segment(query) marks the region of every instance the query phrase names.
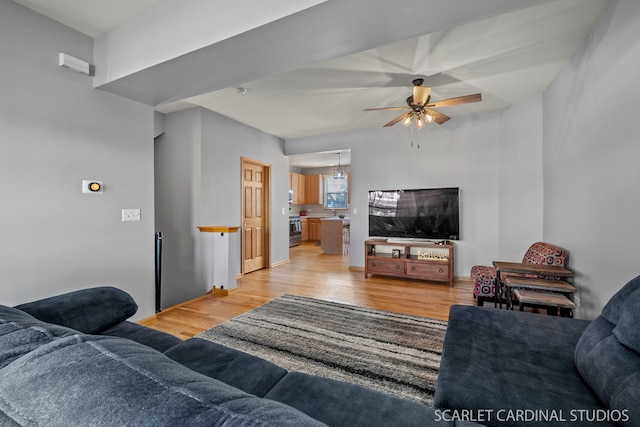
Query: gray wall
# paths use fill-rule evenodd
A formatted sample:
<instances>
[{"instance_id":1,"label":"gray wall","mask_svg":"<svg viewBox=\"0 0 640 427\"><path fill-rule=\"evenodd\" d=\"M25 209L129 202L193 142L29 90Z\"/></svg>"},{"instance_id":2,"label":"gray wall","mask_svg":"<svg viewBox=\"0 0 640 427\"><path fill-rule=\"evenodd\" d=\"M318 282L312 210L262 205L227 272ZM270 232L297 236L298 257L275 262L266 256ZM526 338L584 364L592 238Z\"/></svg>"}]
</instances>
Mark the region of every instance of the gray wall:
<instances>
[{"instance_id":1,"label":"gray wall","mask_svg":"<svg viewBox=\"0 0 640 427\"><path fill-rule=\"evenodd\" d=\"M478 264L490 265L492 260L520 261L529 244L542 238L541 121L542 99L538 97L521 104L498 112L472 116L456 117L442 126L432 125L426 131L418 149L410 145L410 138L403 126L373 129L285 141L285 152L289 155L348 148L351 149L351 242L350 265L364 267L363 241L368 237L368 191L375 189L459 187L461 192L461 240L456 242L454 274L468 277L471 266ZM527 135L524 139L518 135L518 129L524 129Z\"/></svg>"},{"instance_id":2,"label":"gray wall","mask_svg":"<svg viewBox=\"0 0 640 427\"><path fill-rule=\"evenodd\" d=\"M10 305L90 286L112 284L130 292L140 305L138 317L152 315L154 290L153 247L153 112L151 108L92 88L91 78L57 66L58 52L64 52L90 62L92 58L92 39L10 1L2 0L0 4L0 193L0 302ZM82 179L104 180L104 195L81 194ZM121 222L122 208L141 208L141 222Z\"/></svg>"},{"instance_id":3,"label":"gray wall","mask_svg":"<svg viewBox=\"0 0 640 427\"><path fill-rule=\"evenodd\" d=\"M156 228L164 233L163 276L163 306L169 306L203 294L213 287L213 236L207 233L199 233L198 225L239 226L241 218L241 158L245 157L271 165L272 208L271 213L271 265L288 260L288 159L284 156L282 140L207 110L195 108L185 111L169 114L165 117L165 133L157 138L155 158L156 170ZM232 248L240 261L240 233L230 236ZM242 267L239 262L231 268L239 275Z\"/></svg>"},{"instance_id":4,"label":"gray wall","mask_svg":"<svg viewBox=\"0 0 640 427\"><path fill-rule=\"evenodd\" d=\"M613 6L610 14L599 21L587 44L572 59L544 95L544 236L551 236L571 251L570 264L575 273L582 305L582 316L594 317L613 293L629 280L640 273L638 268L640 232L638 217L640 202L638 186L640 182L640 144L638 140L638 71L640 67L640 2L633 0L621 0Z\"/></svg>"},{"instance_id":5,"label":"gray wall","mask_svg":"<svg viewBox=\"0 0 640 427\"><path fill-rule=\"evenodd\" d=\"M165 308L203 294L208 290L204 285L203 278L194 267L197 249L196 240L199 232L196 227L200 225L199 220L201 178L200 174L201 140L201 110L192 109L171 114L165 117L165 132L155 139L155 218L156 230L163 232L162 283L162 307Z\"/></svg>"}]
</instances>

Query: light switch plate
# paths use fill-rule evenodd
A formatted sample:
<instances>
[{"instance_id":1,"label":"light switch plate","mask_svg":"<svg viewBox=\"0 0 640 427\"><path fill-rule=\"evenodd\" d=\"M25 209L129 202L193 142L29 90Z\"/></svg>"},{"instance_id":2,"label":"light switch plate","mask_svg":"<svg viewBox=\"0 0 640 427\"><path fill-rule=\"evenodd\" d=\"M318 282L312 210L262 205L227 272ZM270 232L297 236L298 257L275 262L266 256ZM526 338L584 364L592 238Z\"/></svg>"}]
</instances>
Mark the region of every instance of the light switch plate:
<instances>
[{"instance_id":1,"label":"light switch plate","mask_svg":"<svg viewBox=\"0 0 640 427\"><path fill-rule=\"evenodd\" d=\"M140 221L141 219L141 213L140 209L122 209L122 221Z\"/></svg>"}]
</instances>

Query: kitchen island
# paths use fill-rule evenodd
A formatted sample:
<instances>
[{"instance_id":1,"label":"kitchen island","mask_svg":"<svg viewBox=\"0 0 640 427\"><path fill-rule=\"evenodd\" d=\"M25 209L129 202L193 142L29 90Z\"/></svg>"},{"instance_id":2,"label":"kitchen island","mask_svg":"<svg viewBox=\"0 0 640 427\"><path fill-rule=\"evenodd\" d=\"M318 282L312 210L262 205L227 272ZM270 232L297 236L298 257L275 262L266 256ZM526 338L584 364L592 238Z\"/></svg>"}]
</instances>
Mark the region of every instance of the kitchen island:
<instances>
[{"instance_id":1,"label":"kitchen island","mask_svg":"<svg viewBox=\"0 0 640 427\"><path fill-rule=\"evenodd\" d=\"M322 249L325 254L332 254L345 255L349 253L350 231L350 218L341 218L337 217L329 217L321 219L321 245Z\"/></svg>"}]
</instances>

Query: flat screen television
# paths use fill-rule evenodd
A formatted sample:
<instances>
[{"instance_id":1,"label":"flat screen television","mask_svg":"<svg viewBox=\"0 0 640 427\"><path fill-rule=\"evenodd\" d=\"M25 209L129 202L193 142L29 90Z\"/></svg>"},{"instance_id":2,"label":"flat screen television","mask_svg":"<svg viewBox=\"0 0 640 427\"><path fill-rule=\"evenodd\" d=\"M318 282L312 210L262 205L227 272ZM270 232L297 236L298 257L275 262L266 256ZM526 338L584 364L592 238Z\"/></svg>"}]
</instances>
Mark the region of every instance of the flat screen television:
<instances>
[{"instance_id":1,"label":"flat screen television","mask_svg":"<svg viewBox=\"0 0 640 427\"><path fill-rule=\"evenodd\" d=\"M459 240L459 188L439 188L435 189L376 190L369 191L369 236L374 237L389 237L419 239L436 239Z\"/></svg>"}]
</instances>

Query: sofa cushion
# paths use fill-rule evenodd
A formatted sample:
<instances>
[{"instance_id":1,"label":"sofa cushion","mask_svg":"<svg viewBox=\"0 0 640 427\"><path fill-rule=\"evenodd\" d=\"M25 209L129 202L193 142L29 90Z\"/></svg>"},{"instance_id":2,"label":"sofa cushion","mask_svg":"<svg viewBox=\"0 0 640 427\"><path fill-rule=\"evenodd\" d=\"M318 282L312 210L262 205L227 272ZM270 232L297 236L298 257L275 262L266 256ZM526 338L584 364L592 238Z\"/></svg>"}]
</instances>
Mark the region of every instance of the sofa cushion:
<instances>
[{"instance_id":1,"label":"sofa cushion","mask_svg":"<svg viewBox=\"0 0 640 427\"><path fill-rule=\"evenodd\" d=\"M601 313L603 317L613 324L617 324L620 315L624 304L631 294L640 288L640 276L639 276L631 280L610 299L604 307Z\"/></svg>"},{"instance_id":2,"label":"sofa cushion","mask_svg":"<svg viewBox=\"0 0 640 427\"><path fill-rule=\"evenodd\" d=\"M622 419L621 425L636 425L640 419L640 358L637 353L619 342L613 333L615 326L603 317L599 315L585 331L576 345L575 354L575 361L577 369L584 380L594 391L608 409L623 412L628 422Z\"/></svg>"},{"instance_id":3,"label":"sofa cushion","mask_svg":"<svg viewBox=\"0 0 640 427\"><path fill-rule=\"evenodd\" d=\"M636 277L615 294L603 310L602 315L595 319L582 335L576 346L575 353L575 363L582 377L610 410L625 411L628 422L622 422L623 425L636 425L640 417L640 350L640 334L638 325L640 324L640 281Z\"/></svg>"},{"instance_id":4,"label":"sofa cushion","mask_svg":"<svg viewBox=\"0 0 640 427\"><path fill-rule=\"evenodd\" d=\"M340 426L351 427L360 426L365 427L397 425L405 427L416 426L425 427L433 425L443 427L449 425L442 417L438 417L433 409L425 405L412 402L356 385L332 379L307 374L299 372L289 372L265 397L281 402L298 409L314 418L334 427Z\"/></svg>"},{"instance_id":5,"label":"sofa cushion","mask_svg":"<svg viewBox=\"0 0 640 427\"><path fill-rule=\"evenodd\" d=\"M640 352L640 289L631 294L623 306L619 316L618 321L613 331L613 333L618 340L623 344L636 352Z\"/></svg>"},{"instance_id":6,"label":"sofa cushion","mask_svg":"<svg viewBox=\"0 0 640 427\"><path fill-rule=\"evenodd\" d=\"M100 332L101 335L115 336L130 339L153 348L161 352L163 352L176 345L182 342L179 338L161 331L156 330L127 321L124 321Z\"/></svg>"},{"instance_id":7,"label":"sofa cushion","mask_svg":"<svg viewBox=\"0 0 640 427\"><path fill-rule=\"evenodd\" d=\"M263 397L288 371L270 362L237 350L209 341L197 338L192 338L177 345L166 351L165 355L197 372L219 380L256 396Z\"/></svg>"},{"instance_id":8,"label":"sofa cushion","mask_svg":"<svg viewBox=\"0 0 640 427\"><path fill-rule=\"evenodd\" d=\"M24 311L43 321L68 327L84 333L94 334L123 321L135 314L138 306L129 294L116 288L104 286L76 291L16 306L20 310Z\"/></svg>"},{"instance_id":9,"label":"sofa cushion","mask_svg":"<svg viewBox=\"0 0 640 427\"><path fill-rule=\"evenodd\" d=\"M444 343L434 402L436 408L478 411L492 410L495 415L499 410L514 409L562 412L567 415L575 408L591 410L603 409L602 404L581 378L576 369L573 356L576 343L590 322L583 320L541 315L532 313L471 306L452 306ZM514 420L507 424L514 426L531 426L531 422ZM566 422L552 421L545 425L566 426ZM501 425L495 417L485 423L491 425Z\"/></svg>"},{"instance_id":10,"label":"sofa cushion","mask_svg":"<svg viewBox=\"0 0 640 427\"><path fill-rule=\"evenodd\" d=\"M14 313L0 309L0 360L8 361L0 369L0 425L38 425L57 426L80 425L108 426L117 425L210 425L214 426L323 425L298 411L276 402L255 397L209 377L194 372L150 348L129 340L114 337L85 335L52 325L34 325L30 318L21 318ZM16 358L11 355L19 349L20 357Z\"/></svg>"},{"instance_id":11,"label":"sofa cushion","mask_svg":"<svg viewBox=\"0 0 640 427\"><path fill-rule=\"evenodd\" d=\"M50 325L35 318L28 314L17 309L4 306L0 306L0 369L41 346L42 345L53 341L61 337L73 336L78 332L61 326L54 325Z\"/></svg>"}]
</instances>

